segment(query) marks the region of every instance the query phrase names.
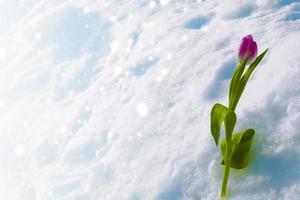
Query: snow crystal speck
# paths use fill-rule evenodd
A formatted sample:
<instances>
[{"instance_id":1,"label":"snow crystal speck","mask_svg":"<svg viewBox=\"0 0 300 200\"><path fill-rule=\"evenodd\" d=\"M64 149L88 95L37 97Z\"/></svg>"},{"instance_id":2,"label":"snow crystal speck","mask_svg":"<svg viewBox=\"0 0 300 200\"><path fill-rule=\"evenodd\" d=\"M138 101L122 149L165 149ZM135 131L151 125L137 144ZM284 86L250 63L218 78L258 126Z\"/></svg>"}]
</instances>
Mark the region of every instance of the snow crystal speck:
<instances>
[{"instance_id":1,"label":"snow crystal speck","mask_svg":"<svg viewBox=\"0 0 300 200\"><path fill-rule=\"evenodd\" d=\"M148 108L146 104L144 103L138 103L136 106L136 112L142 117L147 117L148 115Z\"/></svg>"},{"instance_id":2,"label":"snow crystal speck","mask_svg":"<svg viewBox=\"0 0 300 200\"><path fill-rule=\"evenodd\" d=\"M160 74L163 76L165 76L169 74L169 69L165 68L163 68L162 70L161 68Z\"/></svg>"}]
</instances>

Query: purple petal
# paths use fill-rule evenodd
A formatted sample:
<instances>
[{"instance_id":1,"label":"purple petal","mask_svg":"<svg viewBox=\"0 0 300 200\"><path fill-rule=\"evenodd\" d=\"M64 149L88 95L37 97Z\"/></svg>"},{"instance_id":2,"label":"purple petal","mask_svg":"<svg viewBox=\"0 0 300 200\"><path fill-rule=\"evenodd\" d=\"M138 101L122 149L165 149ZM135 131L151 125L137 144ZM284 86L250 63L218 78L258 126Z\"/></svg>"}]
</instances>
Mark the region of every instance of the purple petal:
<instances>
[{"instance_id":1,"label":"purple petal","mask_svg":"<svg viewBox=\"0 0 300 200\"><path fill-rule=\"evenodd\" d=\"M248 38L244 37L242 40L241 45L240 43L239 54L239 58L241 59L245 59L244 57L246 56L248 49L249 43L250 45L250 40Z\"/></svg>"},{"instance_id":2,"label":"purple petal","mask_svg":"<svg viewBox=\"0 0 300 200\"><path fill-rule=\"evenodd\" d=\"M241 61L245 59L248 59L250 61L254 59L256 57L257 53L257 45L255 41L253 41L253 38L251 34L250 34L246 36L242 39L239 49L239 60Z\"/></svg>"},{"instance_id":3,"label":"purple petal","mask_svg":"<svg viewBox=\"0 0 300 200\"><path fill-rule=\"evenodd\" d=\"M248 35L243 38L246 38L252 41L253 41L253 38L251 34Z\"/></svg>"},{"instance_id":4,"label":"purple petal","mask_svg":"<svg viewBox=\"0 0 300 200\"><path fill-rule=\"evenodd\" d=\"M257 46L256 42L252 41L254 42L250 43L249 48L249 60L253 60L257 55Z\"/></svg>"}]
</instances>

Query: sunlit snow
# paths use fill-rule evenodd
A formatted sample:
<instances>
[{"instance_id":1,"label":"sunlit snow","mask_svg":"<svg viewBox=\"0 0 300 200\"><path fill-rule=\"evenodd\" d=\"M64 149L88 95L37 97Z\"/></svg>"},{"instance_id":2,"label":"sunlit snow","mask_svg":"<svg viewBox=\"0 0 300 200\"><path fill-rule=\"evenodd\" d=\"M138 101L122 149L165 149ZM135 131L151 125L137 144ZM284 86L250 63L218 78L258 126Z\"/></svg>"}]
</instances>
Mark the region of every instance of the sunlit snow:
<instances>
[{"instance_id":1,"label":"sunlit snow","mask_svg":"<svg viewBox=\"0 0 300 200\"><path fill-rule=\"evenodd\" d=\"M300 200L300 6L299 0L257 0L251 1L193 0L0 0L0 200L153 200L218 200L222 176L219 149L215 147L210 134L209 118L211 106L217 102L227 104L228 84L237 62L237 53L240 39L250 33L258 43L259 51L270 48L268 53L251 78L238 107L239 127L251 127L257 130L255 138L250 167L243 171L232 170L229 185L229 199L242 200Z\"/></svg>"}]
</instances>

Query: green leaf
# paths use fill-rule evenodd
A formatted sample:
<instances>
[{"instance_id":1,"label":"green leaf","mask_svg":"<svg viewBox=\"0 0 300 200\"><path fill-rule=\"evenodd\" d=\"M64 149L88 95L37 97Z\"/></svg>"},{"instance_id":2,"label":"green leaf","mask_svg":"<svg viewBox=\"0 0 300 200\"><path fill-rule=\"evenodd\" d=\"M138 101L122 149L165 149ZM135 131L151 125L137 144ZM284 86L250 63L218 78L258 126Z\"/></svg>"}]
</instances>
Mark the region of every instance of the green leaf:
<instances>
[{"instance_id":1,"label":"green leaf","mask_svg":"<svg viewBox=\"0 0 300 200\"><path fill-rule=\"evenodd\" d=\"M255 69L256 67L261 61L265 55L268 50L267 48L266 50L257 57L254 62L252 62L245 73L236 83L236 84L235 88L233 88L230 104L230 109L235 110L235 109L242 94L250 77L252 73Z\"/></svg>"},{"instance_id":2,"label":"green leaf","mask_svg":"<svg viewBox=\"0 0 300 200\"><path fill-rule=\"evenodd\" d=\"M247 167L249 162L249 158L251 147L252 142L255 132L253 129L248 129L235 134L234 134L232 138L233 148L232 155L230 155L231 157L231 168L238 169L242 169ZM227 143L225 139L223 139L221 144L221 148L223 159L221 163L223 166L224 164L224 159L225 161L227 159L226 155L226 151Z\"/></svg>"},{"instance_id":3,"label":"green leaf","mask_svg":"<svg viewBox=\"0 0 300 200\"><path fill-rule=\"evenodd\" d=\"M228 111L226 116L224 120L225 120L224 122L225 126L226 138L227 142L230 142L231 141L232 133L234 129L236 122L236 114L232 111Z\"/></svg>"},{"instance_id":4,"label":"green leaf","mask_svg":"<svg viewBox=\"0 0 300 200\"><path fill-rule=\"evenodd\" d=\"M228 155L230 156L232 152L232 145L229 145L227 149L227 144L231 144L232 133L234 129L236 122L236 114L232 111L229 110L224 120L225 127L225 131L226 133L225 137L222 141L221 146L222 151L222 155L225 161L226 159L227 161Z\"/></svg>"},{"instance_id":5,"label":"green leaf","mask_svg":"<svg viewBox=\"0 0 300 200\"><path fill-rule=\"evenodd\" d=\"M265 51L258 56L255 60L255 61L252 62L249 67L248 70L251 70L251 74L252 72L261 61L267 52L268 50L267 48Z\"/></svg>"},{"instance_id":6,"label":"green leaf","mask_svg":"<svg viewBox=\"0 0 300 200\"><path fill-rule=\"evenodd\" d=\"M221 162L222 166L223 165L225 164L225 160L227 160L227 154L228 156L227 151L227 143L226 138L224 138L221 143L221 148L222 158L223 158Z\"/></svg>"},{"instance_id":7,"label":"green leaf","mask_svg":"<svg viewBox=\"0 0 300 200\"><path fill-rule=\"evenodd\" d=\"M234 112L230 110L225 106L221 104L218 103L214 105L211 111L211 133L214 139L216 146L218 146L219 139L220 135L221 127L224 120L225 120L225 125L226 135L230 134L230 130L233 130L236 120L236 117Z\"/></svg>"},{"instance_id":8,"label":"green leaf","mask_svg":"<svg viewBox=\"0 0 300 200\"><path fill-rule=\"evenodd\" d=\"M235 70L230 82L229 99L229 107L230 109L233 102L233 94L235 90L235 89L237 86L237 84L241 77L244 71L247 61L247 59L246 59L242 62L241 62Z\"/></svg>"}]
</instances>

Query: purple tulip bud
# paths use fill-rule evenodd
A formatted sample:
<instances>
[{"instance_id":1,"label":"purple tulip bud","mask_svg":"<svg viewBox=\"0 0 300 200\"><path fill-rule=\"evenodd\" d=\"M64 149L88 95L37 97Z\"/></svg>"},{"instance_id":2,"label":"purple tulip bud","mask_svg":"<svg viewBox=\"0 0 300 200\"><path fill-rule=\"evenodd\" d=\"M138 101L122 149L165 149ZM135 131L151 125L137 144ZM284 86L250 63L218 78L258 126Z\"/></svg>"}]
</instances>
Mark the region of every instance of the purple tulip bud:
<instances>
[{"instance_id":1,"label":"purple tulip bud","mask_svg":"<svg viewBox=\"0 0 300 200\"><path fill-rule=\"evenodd\" d=\"M253 38L251 34L248 35L242 39L239 49L239 60L242 61L246 59L247 59L247 63L251 62L252 61L256 58L257 54L257 45Z\"/></svg>"}]
</instances>

